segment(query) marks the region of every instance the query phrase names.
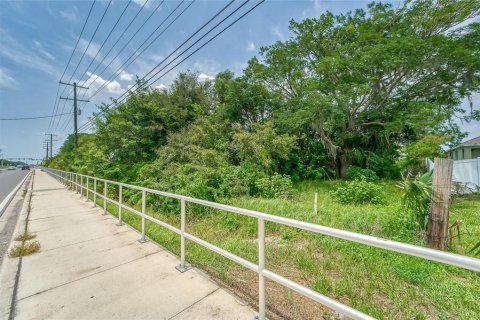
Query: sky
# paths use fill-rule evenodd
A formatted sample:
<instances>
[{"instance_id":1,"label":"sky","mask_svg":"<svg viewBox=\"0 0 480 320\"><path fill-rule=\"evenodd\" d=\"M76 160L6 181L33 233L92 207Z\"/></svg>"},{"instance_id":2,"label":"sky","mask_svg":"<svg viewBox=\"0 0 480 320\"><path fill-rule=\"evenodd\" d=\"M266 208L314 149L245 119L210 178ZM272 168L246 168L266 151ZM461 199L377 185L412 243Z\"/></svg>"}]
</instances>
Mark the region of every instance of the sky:
<instances>
[{"instance_id":1,"label":"sky","mask_svg":"<svg viewBox=\"0 0 480 320\"><path fill-rule=\"evenodd\" d=\"M130 4L123 0L114 0L108 7L109 1L96 1L66 73L62 76L92 5L92 1L1 1L0 10L0 118L33 117L51 116L55 107L55 114L66 114L57 118L17 121L0 121L0 147L5 158L43 158L45 154L44 145L45 133L55 132L54 152L58 150L65 139L73 130L72 102L67 100L55 105L57 92L64 97L71 97L71 87L58 85L59 80L80 83L90 87L88 91L79 89L79 98L91 100L87 103L80 102L79 126L83 125L102 102L109 102L111 97L118 97L134 83L136 76L142 77L224 6L228 2L200 0L189 2L150 0L144 5L144 0L133 0ZM211 79L219 72L228 69L239 75L250 59L258 54L259 48L290 38L289 21L315 17L327 11L337 14L365 7L370 1L270 1L264 3L209 44L152 85L159 88L168 87L179 72L188 70L198 72L201 79ZM153 34L157 35L167 28L150 47L140 54L138 49L145 40L169 14L168 20ZM480 135L480 123L461 124L463 130L469 132L468 138ZM117 70L121 70L116 78L97 94L90 98ZM240 9L241 14L258 2L252 1ZM229 13L242 2L236 2L227 9ZM186 10L175 22L168 26L182 10ZM109 37L108 35L123 12L125 12ZM128 29L125 28L140 11ZM106 11L102 24L98 24ZM146 24L141 24L151 15ZM132 63L122 67L133 59ZM394 1L394 5L401 5Z\"/></svg>"}]
</instances>

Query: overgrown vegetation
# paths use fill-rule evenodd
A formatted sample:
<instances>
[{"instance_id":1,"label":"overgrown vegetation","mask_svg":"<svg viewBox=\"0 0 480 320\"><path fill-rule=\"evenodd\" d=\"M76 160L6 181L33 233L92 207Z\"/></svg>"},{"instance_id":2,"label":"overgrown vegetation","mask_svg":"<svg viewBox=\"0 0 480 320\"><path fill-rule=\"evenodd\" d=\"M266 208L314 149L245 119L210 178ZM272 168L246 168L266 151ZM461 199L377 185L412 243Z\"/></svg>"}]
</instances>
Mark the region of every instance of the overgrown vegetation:
<instances>
[{"instance_id":1,"label":"overgrown vegetation","mask_svg":"<svg viewBox=\"0 0 480 320\"><path fill-rule=\"evenodd\" d=\"M367 11L359 10L344 15L324 14L317 18L291 23L292 38L261 49L259 57L251 59L243 74L235 76L231 71L220 72L213 81L199 81L196 73L180 73L168 90L157 90L140 81L138 89L124 102L110 109L101 105L93 132L79 135L79 149L73 150L73 137L69 137L50 166L214 201L394 240L422 245L426 213L431 197L426 176L422 176L424 157L443 156L442 146L458 143L464 135L453 119L459 117L466 121L479 118L480 114L463 109L461 101L480 90L480 26L478 22L464 23L479 13L480 5L475 0L447 1L419 0L396 8L390 4L372 3ZM480 313L477 301L480 285L478 275L463 270L267 223L269 268L376 317L401 319L450 318L472 319ZM257 261L256 243L257 223L254 219L189 205L187 209L189 231L212 243L252 261ZM188 260L250 296L254 279L239 267L207 250L189 243ZM477 241L471 233L480 232L478 223L479 199L459 198L453 203L451 220L464 220L465 236L452 243L451 250L467 254ZM297 299L277 288L269 293L283 318L313 318L307 311L319 308L309 300ZM151 196L147 198L149 214L177 226L179 222L179 207L176 201ZM178 254L179 240L177 236L147 221L147 235ZM137 207L141 196L138 192L124 189L124 201ZM127 211L123 214L126 221L139 229L139 218ZM314 192L319 192L319 214L311 215ZM115 198L118 190L108 189L109 196ZM401 175L411 178L395 182ZM109 208L115 214L116 206Z\"/></svg>"},{"instance_id":2,"label":"overgrown vegetation","mask_svg":"<svg viewBox=\"0 0 480 320\"><path fill-rule=\"evenodd\" d=\"M380 319L427 319L431 318L460 319L474 319L480 310L480 306L476 301L480 291L480 279L476 273L438 263L315 234L273 223L267 223L267 268ZM401 199L401 190L391 181L379 183L385 195L385 204L340 204L330 196L330 192L343 183L338 181L308 181L294 184L291 197L283 199L276 199L252 197L238 197L225 199L227 204L318 224L419 245L423 245L424 241L414 220L405 214ZM257 245L257 221L252 218L213 209L203 209L193 204L187 204L187 231L223 249L256 263L258 258ZM187 241L187 261L205 270L211 275L233 288L255 306L256 275L205 248ZM267 294L272 313L269 319L314 319L324 314L327 318L328 311L309 299L298 296L287 289L268 282ZM451 221L463 220L461 241L455 239L451 251L465 255L475 243L480 229L478 214L480 210L480 198L476 196L457 197L452 207ZM147 214L175 226L180 226L178 201L170 202L168 207L156 208L155 203L168 203L167 198L151 195L148 200ZM146 235L179 255L180 238L174 233L147 221ZM124 209L122 215L125 222L140 230L141 226L140 217ZM132 193L122 199L138 210L140 206L137 196ZM313 192L318 192L319 208L318 214L312 214ZM108 210L117 217L118 205L108 204ZM112 185L108 192L111 198L116 199L117 191ZM97 198L99 206L103 206L102 200Z\"/></svg>"},{"instance_id":3,"label":"overgrown vegetation","mask_svg":"<svg viewBox=\"0 0 480 320\"><path fill-rule=\"evenodd\" d=\"M431 171L426 173L417 175L413 180L408 177L404 177L402 181L398 183L398 187L402 190L402 203L407 213L410 213L420 228L426 229L427 225L429 205L434 198L432 187L432 179L433 171Z\"/></svg>"},{"instance_id":4,"label":"overgrown vegetation","mask_svg":"<svg viewBox=\"0 0 480 320\"><path fill-rule=\"evenodd\" d=\"M331 193L333 197L337 199L339 203L346 204L380 204L384 202L384 196L382 191L382 187L373 183L363 180L355 181L347 182L343 185L339 186L333 191Z\"/></svg>"},{"instance_id":5,"label":"overgrown vegetation","mask_svg":"<svg viewBox=\"0 0 480 320\"><path fill-rule=\"evenodd\" d=\"M218 73L213 81L199 81L195 73L180 73L168 90L157 90L140 81L139 87L125 102L111 109L101 105L93 134L81 134L78 149L74 154L72 136L67 140L51 166L159 188L209 199L242 195L261 196L252 178L266 178L276 174L290 176L292 181L327 178L350 178L370 181L400 177L400 170L416 173L421 170L423 158L442 155L441 145L457 143L463 136L453 118L459 117L468 122L480 114L462 109L461 100L479 91L480 54L479 50L480 24L463 22L478 14L479 6L475 0L449 1L420 0L395 8L391 4L371 3L367 12L359 10L343 15L324 14L317 18L291 23L292 38L261 49L260 56L250 60L242 75L236 76L230 71Z\"/></svg>"}]
</instances>

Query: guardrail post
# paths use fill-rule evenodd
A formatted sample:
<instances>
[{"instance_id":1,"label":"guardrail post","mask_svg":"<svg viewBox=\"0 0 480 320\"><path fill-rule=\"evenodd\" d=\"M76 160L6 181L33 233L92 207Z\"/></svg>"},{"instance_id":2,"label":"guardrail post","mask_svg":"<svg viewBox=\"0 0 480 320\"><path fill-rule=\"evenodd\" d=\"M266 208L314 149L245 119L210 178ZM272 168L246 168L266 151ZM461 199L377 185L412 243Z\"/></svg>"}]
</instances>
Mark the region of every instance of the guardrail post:
<instances>
[{"instance_id":1,"label":"guardrail post","mask_svg":"<svg viewBox=\"0 0 480 320\"><path fill-rule=\"evenodd\" d=\"M258 271L259 279L259 314L257 318L260 320L266 320L266 312L265 307L266 303L265 296L265 278L263 275L263 271L265 268L265 223L264 219L258 218L258 242L259 248L258 246L259 262L258 267L259 267Z\"/></svg>"},{"instance_id":2,"label":"guardrail post","mask_svg":"<svg viewBox=\"0 0 480 320\"><path fill-rule=\"evenodd\" d=\"M119 202L118 209L118 226L121 226L122 224L122 205L123 189L122 185L119 185L119 197L118 204Z\"/></svg>"},{"instance_id":3,"label":"guardrail post","mask_svg":"<svg viewBox=\"0 0 480 320\"><path fill-rule=\"evenodd\" d=\"M83 175L81 175L80 178L80 198L84 197L83 196Z\"/></svg>"},{"instance_id":4,"label":"guardrail post","mask_svg":"<svg viewBox=\"0 0 480 320\"><path fill-rule=\"evenodd\" d=\"M93 207L96 207L97 206L96 202L97 192L97 180L98 179L94 178L94 189L93 202L93 204L94 202Z\"/></svg>"},{"instance_id":5,"label":"guardrail post","mask_svg":"<svg viewBox=\"0 0 480 320\"><path fill-rule=\"evenodd\" d=\"M86 202L90 201L89 200L89 178L87 175L86 188Z\"/></svg>"},{"instance_id":6,"label":"guardrail post","mask_svg":"<svg viewBox=\"0 0 480 320\"><path fill-rule=\"evenodd\" d=\"M142 238L138 241L141 243L142 243L146 242L145 231L145 223L146 205L146 191L144 190L142 190L142 203L141 228Z\"/></svg>"},{"instance_id":7,"label":"guardrail post","mask_svg":"<svg viewBox=\"0 0 480 320\"><path fill-rule=\"evenodd\" d=\"M192 268L191 267L190 265L185 263L186 248L185 237L184 237L186 226L186 201L182 198L180 203L181 205L181 251L180 258L181 260L180 265L176 266L175 268L182 273L187 271Z\"/></svg>"},{"instance_id":8,"label":"guardrail post","mask_svg":"<svg viewBox=\"0 0 480 320\"><path fill-rule=\"evenodd\" d=\"M75 173L75 188L77 195L78 193L78 175L79 174Z\"/></svg>"},{"instance_id":9,"label":"guardrail post","mask_svg":"<svg viewBox=\"0 0 480 320\"><path fill-rule=\"evenodd\" d=\"M104 211L103 215L107 215L107 185L108 185L106 181L104 183Z\"/></svg>"}]
</instances>

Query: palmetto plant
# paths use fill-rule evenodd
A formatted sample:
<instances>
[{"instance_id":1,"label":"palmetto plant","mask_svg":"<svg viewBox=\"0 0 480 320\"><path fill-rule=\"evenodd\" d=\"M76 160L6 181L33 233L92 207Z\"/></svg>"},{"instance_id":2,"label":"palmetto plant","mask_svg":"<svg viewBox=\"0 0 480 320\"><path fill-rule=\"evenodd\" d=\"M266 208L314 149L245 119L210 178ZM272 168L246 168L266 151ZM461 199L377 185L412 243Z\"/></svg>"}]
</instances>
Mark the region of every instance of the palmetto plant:
<instances>
[{"instance_id":1,"label":"palmetto plant","mask_svg":"<svg viewBox=\"0 0 480 320\"><path fill-rule=\"evenodd\" d=\"M433 170L423 174L419 174L412 179L408 175L403 177L402 181L396 185L403 190L402 204L406 210L412 214L414 218L423 229L426 229L428 219L428 211L430 203L434 199L434 194L432 188L432 180Z\"/></svg>"},{"instance_id":2,"label":"palmetto plant","mask_svg":"<svg viewBox=\"0 0 480 320\"><path fill-rule=\"evenodd\" d=\"M470 253L474 254L472 255L480 256L480 241L475 245L473 247L469 252Z\"/></svg>"}]
</instances>

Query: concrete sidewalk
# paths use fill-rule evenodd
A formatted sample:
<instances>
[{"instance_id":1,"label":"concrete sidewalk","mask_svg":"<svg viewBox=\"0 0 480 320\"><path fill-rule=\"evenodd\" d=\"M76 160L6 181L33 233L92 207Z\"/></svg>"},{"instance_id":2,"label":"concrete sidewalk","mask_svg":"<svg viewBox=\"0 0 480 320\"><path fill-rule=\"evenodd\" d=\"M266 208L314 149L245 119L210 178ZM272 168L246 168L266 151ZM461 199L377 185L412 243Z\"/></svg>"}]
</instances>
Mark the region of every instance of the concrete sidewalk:
<instances>
[{"instance_id":1,"label":"concrete sidewalk","mask_svg":"<svg viewBox=\"0 0 480 320\"><path fill-rule=\"evenodd\" d=\"M32 203L29 226L30 232L35 233L41 245L41 252L23 258L19 280L15 311L15 319L254 319L255 311L194 269L180 274L174 267L179 264L179 259L150 241L143 244L138 242L139 234L127 226L117 226L115 218L109 215L103 217L101 209L92 207L92 203L65 189L61 184L45 173L37 170L34 179Z\"/></svg>"}]
</instances>

